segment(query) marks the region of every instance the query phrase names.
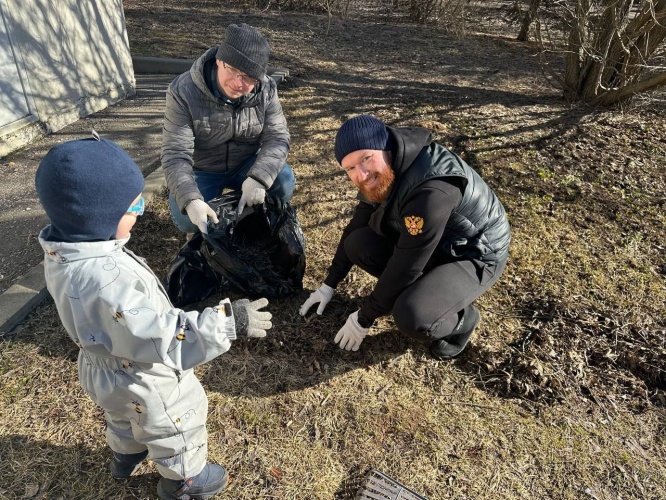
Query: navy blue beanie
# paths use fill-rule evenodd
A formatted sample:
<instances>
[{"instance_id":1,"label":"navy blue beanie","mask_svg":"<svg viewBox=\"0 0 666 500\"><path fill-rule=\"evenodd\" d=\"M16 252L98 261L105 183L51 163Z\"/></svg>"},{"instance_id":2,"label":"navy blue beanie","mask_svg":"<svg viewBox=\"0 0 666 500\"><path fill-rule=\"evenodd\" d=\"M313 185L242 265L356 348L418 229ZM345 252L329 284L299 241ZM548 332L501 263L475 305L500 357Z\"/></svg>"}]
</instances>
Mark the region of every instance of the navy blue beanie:
<instances>
[{"instance_id":1,"label":"navy blue beanie","mask_svg":"<svg viewBox=\"0 0 666 500\"><path fill-rule=\"evenodd\" d=\"M140 169L124 150L114 142L104 139L97 140L92 138L65 142L50 149L39 165L35 178L35 187L41 203L51 222L45 234L45 239L52 241L76 242L91 241L103 241L114 239L119 222L137 196L144 190L144 179Z\"/></svg>"},{"instance_id":2,"label":"navy blue beanie","mask_svg":"<svg viewBox=\"0 0 666 500\"><path fill-rule=\"evenodd\" d=\"M380 120L370 115L360 115L345 121L338 131L335 140L335 153L336 159L340 165L345 156L352 152L365 149L391 151L393 144L392 139L384 123Z\"/></svg>"}]
</instances>

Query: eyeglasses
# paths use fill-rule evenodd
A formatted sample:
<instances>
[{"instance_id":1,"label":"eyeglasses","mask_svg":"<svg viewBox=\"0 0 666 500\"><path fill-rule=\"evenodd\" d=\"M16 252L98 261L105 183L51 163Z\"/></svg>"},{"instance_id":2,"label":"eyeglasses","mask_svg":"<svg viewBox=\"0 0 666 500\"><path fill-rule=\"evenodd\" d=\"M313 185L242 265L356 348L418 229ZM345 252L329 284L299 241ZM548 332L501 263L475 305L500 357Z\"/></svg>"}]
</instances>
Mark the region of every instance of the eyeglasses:
<instances>
[{"instance_id":1,"label":"eyeglasses","mask_svg":"<svg viewBox=\"0 0 666 500\"><path fill-rule=\"evenodd\" d=\"M243 84L249 86L255 86L259 81L249 76L244 74L238 70L230 66L223 62L223 67L235 78L240 79Z\"/></svg>"},{"instance_id":2,"label":"eyeglasses","mask_svg":"<svg viewBox=\"0 0 666 500\"><path fill-rule=\"evenodd\" d=\"M145 201L143 197L140 197L138 201L127 209L127 213L131 213L135 214L139 216L143 215L145 208Z\"/></svg>"}]
</instances>

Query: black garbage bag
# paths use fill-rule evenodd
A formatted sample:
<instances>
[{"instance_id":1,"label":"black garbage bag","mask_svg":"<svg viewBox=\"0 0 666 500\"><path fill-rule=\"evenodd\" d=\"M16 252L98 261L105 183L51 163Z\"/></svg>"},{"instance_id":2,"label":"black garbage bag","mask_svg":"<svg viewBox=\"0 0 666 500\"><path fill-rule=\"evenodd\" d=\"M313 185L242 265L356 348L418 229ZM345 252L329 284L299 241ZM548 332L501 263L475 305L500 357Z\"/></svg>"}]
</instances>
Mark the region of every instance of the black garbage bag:
<instances>
[{"instance_id":1,"label":"black garbage bag","mask_svg":"<svg viewBox=\"0 0 666 500\"><path fill-rule=\"evenodd\" d=\"M267 196L263 205L245 207L240 217L236 216L240 193L232 192L208 202L218 215L219 223L208 225L208 234L195 233L181 249L171 264L166 279L167 292L173 304L178 307L203 300L216 293L227 291L241 292L251 297L280 298L302 289L302 281L305 270L305 242L303 233L294 208L278 198Z\"/></svg>"},{"instance_id":2,"label":"black garbage bag","mask_svg":"<svg viewBox=\"0 0 666 500\"><path fill-rule=\"evenodd\" d=\"M294 208L289 204L278 198L267 195L264 204L251 207L245 207L241 215L237 216L237 209L240 193L232 192L208 202L218 215L219 223L215 225L209 225L208 234L204 236L205 244L201 246L201 253L222 281L230 284L232 288L253 297L277 298L286 296L302 289L302 281L305 270L305 239Z\"/></svg>"},{"instance_id":3,"label":"black garbage bag","mask_svg":"<svg viewBox=\"0 0 666 500\"><path fill-rule=\"evenodd\" d=\"M206 299L223 288L223 284L218 276L202 255L200 249L204 241L201 233L196 232L179 251L176 257L171 263L166 279L166 288L169 297L174 306L179 307Z\"/></svg>"}]
</instances>

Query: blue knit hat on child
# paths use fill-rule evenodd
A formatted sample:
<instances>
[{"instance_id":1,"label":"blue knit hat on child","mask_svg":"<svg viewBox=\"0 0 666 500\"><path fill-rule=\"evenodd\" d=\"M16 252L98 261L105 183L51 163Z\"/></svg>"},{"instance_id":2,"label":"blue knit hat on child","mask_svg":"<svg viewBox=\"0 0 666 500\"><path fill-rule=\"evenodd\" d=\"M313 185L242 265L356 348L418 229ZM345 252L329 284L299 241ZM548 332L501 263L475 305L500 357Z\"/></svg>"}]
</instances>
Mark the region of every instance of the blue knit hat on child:
<instances>
[{"instance_id":1,"label":"blue knit hat on child","mask_svg":"<svg viewBox=\"0 0 666 500\"><path fill-rule=\"evenodd\" d=\"M51 222L44 234L46 240L67 242L104 241L114 239L119 222L132 203L143 190L145 182L139 167L120 146L109 140L91 138L66 142L51 148L39 165L35 178L35 187L41 203Z\"/></svg>"},{"instance_id":2,"label":"blue knit hat on child","mask_svg":"<svg viewBox=\"0 0 666 500\"><path fill-rule=\"evenodd\" d=\"M334 149L337 162L341 163L345 156L355 151L367 149L390 151L393 145L393 141L384 123L380 120L370 115L359 115L346 121L339 129L336 136Z\"/></svg>"}]
</instances>

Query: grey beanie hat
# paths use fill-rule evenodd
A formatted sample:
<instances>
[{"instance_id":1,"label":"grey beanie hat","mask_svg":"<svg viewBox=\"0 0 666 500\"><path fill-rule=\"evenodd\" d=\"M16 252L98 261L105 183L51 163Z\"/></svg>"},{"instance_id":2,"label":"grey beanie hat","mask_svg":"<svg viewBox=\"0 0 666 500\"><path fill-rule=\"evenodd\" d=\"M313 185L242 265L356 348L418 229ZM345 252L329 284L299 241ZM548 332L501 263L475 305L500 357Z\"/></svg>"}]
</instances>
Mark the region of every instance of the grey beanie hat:
<instances>
[{"instance_id":1,"label":"grey beanie hat","mask_svg":"<svg viewBox=\"0 0 666 500\"><path fill-rule=\"evenodd\" d=\"M255 79L260 80L265 76L270 53L270 49L267 41L257 29L244 23L239 25L233 24L229 25L226 29L225 40L219 47L216 54L216 58L224 62Z\"/></svg>"},{"instance_id":2,"label":"grey beanie hat","mask_svg":"<svg viewBox=\"0 0 666 500\"><path fill-rule=\"evenodd\" d=\"M345 121L336 134L334 150L336 159L340 165L345 156L355 151L368 149L390 151L393 146L393 141L384 123L375 117L370 115L360 115Z\"/></svg>"}]
</instances>

